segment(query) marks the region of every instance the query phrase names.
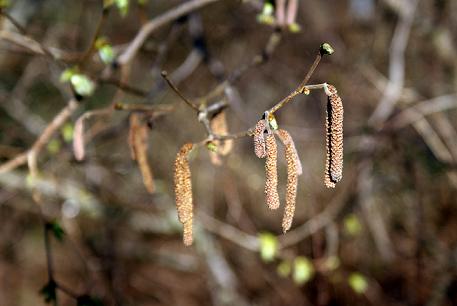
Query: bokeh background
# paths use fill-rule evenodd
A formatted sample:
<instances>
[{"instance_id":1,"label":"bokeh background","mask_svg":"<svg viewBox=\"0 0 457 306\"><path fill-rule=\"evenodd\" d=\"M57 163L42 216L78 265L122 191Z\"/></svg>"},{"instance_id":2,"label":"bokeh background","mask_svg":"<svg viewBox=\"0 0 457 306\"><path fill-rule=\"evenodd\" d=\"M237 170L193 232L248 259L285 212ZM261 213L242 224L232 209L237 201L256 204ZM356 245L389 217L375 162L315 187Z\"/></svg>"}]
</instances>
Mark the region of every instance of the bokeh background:
<instances>
[{"instance_id":1,"label":"bokeh background","mask_svg":"<svg viewBox=\"0 0 457 306\"><path fill-rule=\"evenodd\" d=\"M58 305L251 305L457 305L457 122L457 0L299 0L296 25L275 29L275 13L269 16L262 1L215 1L152 32L130 63L121 67L115 62L145 23L187 1L116 1L103 13L102 1L12 0L2 11L22 25L24 31L18 30L3 13L0 32L0 160L4 163L27 150L74 94L61 73L75 67L97 87L42 148L38 158L39 174L32 179L26 165L0 173L0 305L44 305L50 289L39 292L49 281L43 225L47 221L53 277L58 284L57 299ZM305 171L299 180L296 215L291 231L283 236L281 228L282 210L268 211L264 198L264 161L255 157L250 137L235 139L233 151L217 166L211 163L208 151L203 146L190 155L195 208L194 245L184 247L174 202L173 165L176 154L183 143L204 141L206 132L193 111L172 92L159 74L166 69L183 94L191 100L201 97L238 72L243 72L219 95L207 102L227 101L226 115L230 132L244 131L253 126L263 112L294 90L302 80L323 42L331 43L336 53L324 57L311 80L312 84L327 82L336 86L345 106L345 148L343 180L333 190L323 187L325 155L324 125L326 97L323 91L312 91L309 96L302 95L276 113L279 125L292 134ZM156 188L154 194L147 193L137 163L131 159L128 141L130 111L110 111L114 102L126 105L173 105L175 110L148 122L148 157ZM94 110L103 110L85 119L85 160L77 162L72 148L74 124L81 115ZM63 57L58 61L34 51L29 41L23 46L11 40L13 34L30 38ZM282 38L262 64L243 69L264 51L272 35ZM94 36L104 37L107 49L90 52L82 63L79 59L94 41ZM281 152L279 159L280 194L283 199L286 180L286 166Z\"/></svg>"}]
</instances>

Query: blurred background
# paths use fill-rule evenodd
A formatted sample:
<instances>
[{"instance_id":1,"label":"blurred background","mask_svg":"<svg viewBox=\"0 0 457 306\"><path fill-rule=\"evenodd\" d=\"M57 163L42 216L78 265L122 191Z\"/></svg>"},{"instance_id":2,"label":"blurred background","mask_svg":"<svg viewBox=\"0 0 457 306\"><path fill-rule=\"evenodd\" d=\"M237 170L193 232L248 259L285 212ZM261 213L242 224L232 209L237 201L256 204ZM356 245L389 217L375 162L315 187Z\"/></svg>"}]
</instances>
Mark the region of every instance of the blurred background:
<instances>
[{"instance_id":1,"label":"blurred background","mask_svg":"<svg viewBox=\"0 0 457 306\"><path fill-rule=\"evenodd\" d=\"M2 0L0 35L0 305L19 305L185 305L457 305L457 55L457 0L350 0L250 1L206 0L180 1L116 0L112 1ZM190 155L194 204L194 244L186 248L182 242L182 227L177 218L173 188L173 163L183 143L204 141L207 133L194 112L167 85L159 73L164 69L185 97L196 102L229 104L225 112L229 131L234 134L251 128L264 112L294 90L303 79L323 42L330 42L336 53L324 57L309 83L333 83L344 103L344 169L342 181L333 190L324 187L325 148L324 125L327 98L322 90L298 96L276 113L278 125L291 133L305 171L299 179L296 213L291 231L282 235L281 223L283 207L273 212L266 207L264 193L264 161L255 157L250 136L233 140L233 150L216 164L203 145ZM140 120L142 158L131 159L133 115ZM278 163L280 202L285 205L286 165L281 148ZM140 30L150 27L154 24L128 62L122 59ZM153 174L154 193L148 178L148 167Z\"/></svg>"}]
</instances>

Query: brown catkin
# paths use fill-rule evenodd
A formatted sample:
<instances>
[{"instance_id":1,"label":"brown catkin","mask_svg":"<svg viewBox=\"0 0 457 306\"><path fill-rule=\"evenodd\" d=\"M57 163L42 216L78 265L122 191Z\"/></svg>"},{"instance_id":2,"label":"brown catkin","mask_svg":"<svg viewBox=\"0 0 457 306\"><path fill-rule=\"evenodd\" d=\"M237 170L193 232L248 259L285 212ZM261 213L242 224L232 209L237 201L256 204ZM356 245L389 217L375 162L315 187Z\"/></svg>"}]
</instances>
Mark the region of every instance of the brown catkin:
<instances>
[{"instance_id":1,"label":"brown catkin","mask_svg":"<svg viewBox=\"0 0 457 306\"><path fill-rule=\"evenodd\" d=\"M183 241L184 245L188 246L192 245L193 241L193 220L191 219L183 224Z\"/></svg>"},{"instance_id":2,"label":"brown catkin","mask_svg":"<svg viewBox=\"0 0 457 306\"><path fill-rule=\"evenodd\" d=\"M265 166L266 176L265 190L266 200L267 205L271 209L277 209L280 205L279 196L277 188L278 183L277 164L277 146L274 134L268 134L265 136L266 154Z\"/></svg>"},{"instance_id":3,"label":"brown catkin","mask_svg":"<svg viewBox=\"0 0 457 306\"><path fill-rule=\"evenodd\" d=\"M192 244L192 238L188 236L193 234L192 233L193 205L192 193L191 174L188 158L188 153L193 149L193 144L189 143L182 146L176 157L174 168L174 186L178 216L179 221L184 225L184 234L183 238L186 245Z\"/></svg>"},{"instance_id":4,"label":"brown catkin","mask_svg":"<svg viewBox=\"0 0 457 306\"><path fill-rule=\"evenodd\" d=\"M133 159L137 161L138 166L142 175L143 183L145 187L149 193L154 193L155 187L152 170L149 165L148 158L148 136L149 128L142 122L142 118L140 118L140 114L132 113L130 117L130 122L129 141L132 157Z\"/></svg>"},{"instance_id":5,"label":"brown catkin","mask_svg":"<svg viewBox=\"0 0 457 306\"><path fill-rule=\"evenodd\" d=\"M290 135L287 131L280 129L277 132L277 134L284 145L285 149L285 157L287 164L287 174L286 197L286 204L284 212L282 224L283 232L286 233L291 227L295 211L297 190L299 170L298 168L299 164L299 160L297 154L292 137Z\"/></svg>"},{"instance_id":6,"label":"brown catkin","mask_svg":"<svg viewBox=\"0 0 457 306\"><path fill-rule=\"evenodd\" d=\"M337 92L336 88L332 85L328 85L328 90L330 94L328 97L326 119L326 164L324 180L324 184L329 188L334 188L336 183L342 179L343 161L343 115L344 111L342 101Z\"/></svg>"},{"instance_id":7,"label":"brown catkin","mask_svg":"<svg viewBox=\"0 0 457 306\"><path fill-rule=\"evenodd\" d=\"M296 171L298 175L302 175L303 171L302 165L297 151L295 145L294 141L290 134L285 130L281 129L277 129L276 133L279 137L280 141L282 142L285 147L290 146L290 148L293 153L294 157L296 160Z\"/></svg>"},{"instance_id":8,"label":"brown catkin","mask_svg":"<svg viewBox=\"0 0 457 306\"><path fill-rule=\"evenodd\" d=\"M255 127L253 138L254 142L254 150L257 157L261 158L265 158L266 156L265 138L264 134L266 127L266 122L264 119L260 119L262 120L258 121Z\"/></svg>"}]
</instances>

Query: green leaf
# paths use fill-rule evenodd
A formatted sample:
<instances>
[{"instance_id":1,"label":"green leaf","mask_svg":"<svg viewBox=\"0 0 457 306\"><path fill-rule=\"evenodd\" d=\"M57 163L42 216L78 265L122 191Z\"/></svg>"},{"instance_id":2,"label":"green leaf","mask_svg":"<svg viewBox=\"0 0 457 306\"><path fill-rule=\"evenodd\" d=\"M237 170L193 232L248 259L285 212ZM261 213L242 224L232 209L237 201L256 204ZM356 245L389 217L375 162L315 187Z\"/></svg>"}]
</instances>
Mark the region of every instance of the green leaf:
<instances>
[{"instance_id":1,"label":"green leaf","mask_svg":"<svg viewBox=\"0 0 457 306\"><path fill-rule=\"evenodd\" d=\"M54 138L50 140L47 145L47 149L50 154L54 155L60 152L61 148L61 142L57 139Z\"/></svg>"},{"instance_id":2,"label":"green leaf","mask_svg":"<svg viewBox=\"0 0 457 306\"><path fill-rule=\"evenodd\" d=\"M340 265L340 259L336 256L329 256L331 257L327 257L324 262L324 265L327 270L330 271L336 270Z\"/></svg>"},{"instance_id":3,"label":"green leaf","mask_svg":"<svg viewBox=\"0 0 457 306\"><path fill-rule=\"evenodd\" d=\"M294 22L295 23L290 24L288 27L290 32L295 33L299 33L301 30L301 26L298 24Z\"/></svg>"},{"instance_id":4,"label":"green leaf","mask_svg":"<svg viewBox=\"0 0 457 306\"><path fill-rule=\"evenodd\" d=\"M46 303L55 302L57 298L56 292L57 286L56 282L52 280L51 280L40 290L40 294L43 296Z\"/></svg>"},{"instance_id":5,"label":"green leaf","mask_svg":"<svg viewBox=\"0 0 457 306\"><path fill-rule=\"evenodd\" d=\"M72 67L74 68L68 68L63 71L60 76L60 81L63 83L70 81L71 77L78 72L77 68Z\"/></svg>"},{"instance_id":6,"label":"green leaf","mask_svg":"<svg viewBox=\"0 0 457 306\"><path fill-rule=\"evenodd\" d=\"M101 37L97 39L95 43L95 47L98 51L98 53L101 59L105 64L109 64L113 62L115 57L114 51L112 47L109 43L107 39L103 37Z\"/></svg>"},{"instance_id":7,"label":"green leaf","mask_svg":"<svg viewBox=\"0 0 457 306\"><path fill-rule=\"evenodd\" d=\"M150 0L138 0L138 4L141 6L146 5L146 3Z\"/></svg>"},{"instance_id":8,"label":"green leaf","mask_svg":"<svg viewBox=\"0 0 457 306\"><path fill-rule=\"evenodd\" d=\"M0 0L0 9L7 8L9 7L11 3L10 0Z\"/></svg>"},{"instance_id":9,"label":"green leaf","mask_svg":"<svg viewBox=\"0 0 457 306\"><path fill-rule=\"evenodd\" d=\"M319 50L321 55L330 55L334 53L334 50L332 46L328 43L323 43L320 47L320 49Z\"/></svg>"},{"instance_id":10,"label":"green leaf","mask_svg":"<svg viewBox=\"0 0 457 306\"><path fill-rule=\"evenodd\" d=\"M295 258L294 262L293 273L292 277L294 281L297 285L302 285L309 281L313 276L314 274L314 269L313 265L310 260L305 257L301 256Z\"/></svg>"},{"instance_id":11,"label":"green leaf","mask_svg":"<svg viewBox=\"0 0 457 306\"><path fill-rule=\"evenodd\" d=\"M48 223L47 222L47 227L53 234L55 238L59 241L63 241L63 239L65 235L65 233L63 229L57 221L52 221Z\"/></svg>"},{"instance_id":12,"label":"green leaf","mask_svg":"<svg viewBox=\"0 0 457 306\"><path fill-rule=\"evenodd\" d=\"M69 123L67 123L62 127L61 131L64 141L68 143L71 142L72 142L73 138L74 128L73 124Z\"/></svg>"},{"instance_id":13,"label":"green leaf","mask_svg":"<svg viewBox=\"0 0 457 306\"><path fill-rule=\"evenodd\" d=\"M125 17L127 15L129 7L129 0L114 0L116 5L118 8L122 17Z\"/></svg>"},{"instance_id":14,"label":"green leaf","mask_svg":"<svg viewBox=\"0 0 457 306\"><path fill-rule=\"evenodd\" d=\"M288 277L290 274L292 269L291 262L287 260L283 261L278 265L277 270L278 275L279 275L282 277Z\"/></svg>"},{"instance_id":15,"label":"green leaf","mask_svg":"<svg viewBox=\"0 0 457 306\"><path fill-rule=\"evenodd\" d=\"M103 305L102 301L98 298L89 296L90 295L84 295L77 298L77 306L103 306Z\"/></svg>"},{"instance_id":16,"label":"green leaf","mask_svg":"<svg viewBox=\"0 0 457 306\"><path fill-rule=\"evenodd\" d=\"M362 226L358 218L355 214L348 214L344 219L344 229L346 233L352 236L355 236L361 233L362 229Z\"/></svg>"},{"instance_id":17,"label":"green leaf","mask_svg":"<svg viewBox=\"0 0 457 306\"><path fill-rule=\"evenodd\" d=\"M114 0L103 0L103 4L104 8L107 8L113 5L114 4Z\"/></svg>"},{"instance_id":18,"label":"green leaf","mask_svg":"<svg viewBox=\"0 0 457 306\"><path fill-rule=\"evenodd\" d=\"M278 241L276 236L270 233L260 233L259 235L260 247L260 253L261 257L264 262L270 262L274 260L278 253Z\"/></svg>"},{"instance_id":19,"label":"green leaf","mask_svg":"<svg viewBox=\"0 0 457 306\"><path fill-rule=\"evenodd\" d=\"M77 93L82 96L88 96L92 95L95 89L95 85L92 80L91 80L86 76L82 74L73 74L70 79L70 81L74 88Z\"/></svg>"},{"instance_id":20,"label":"green leaf","mask_svg":"<svg viewBox=\"0 0 457 306\"><path fill-rule=\"evenodd\" d=\"M368 283L366 279L362 274L356 272L349 275L348 282L351 288L358 294L362 294L366 291L368 287Z\"/></svg>"},{"instance_id":21,"label":"green leaf","mask_svg":"<svg viewBox=\"0 0 457 306\"><path fill-rule=\"evenodd\" d=\"M213 142L208 142L206 145L207 149L212 152L215 152L216 154L217 150L217 145Z\"/></svg>"}]
</instances>

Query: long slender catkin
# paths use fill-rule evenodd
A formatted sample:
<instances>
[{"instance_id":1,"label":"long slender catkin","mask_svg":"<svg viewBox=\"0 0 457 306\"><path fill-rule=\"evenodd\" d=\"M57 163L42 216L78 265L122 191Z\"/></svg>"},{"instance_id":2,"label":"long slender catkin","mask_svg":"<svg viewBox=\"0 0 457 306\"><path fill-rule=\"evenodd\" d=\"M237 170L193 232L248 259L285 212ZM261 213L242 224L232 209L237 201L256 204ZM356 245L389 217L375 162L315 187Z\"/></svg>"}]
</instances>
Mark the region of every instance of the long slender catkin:
<instances>
[{"instance_id":1,"label":"long slender catkin","mask_svg":"<svg viewBox=\"0 0 457 306\"><path fill-rule=\"evenodd\" d=\"M257 122L257 123L255 127L253 138L254 144L254 150L257 157L261 158L265 158L266 156L266 149L265 138L264 134L266 127L266 122L263 118Z\"/></svg>"},{"instance_id":2,"label":"long slender catkin","mask_svg":"<svg viewBox=\"0 0 457 306\"><path fill-rule=\"evenodd\" d=\"M277 164L277 146L274 134L270 133L265 136L265 140L266 156L265 164L266 178L265 187L266 203L270 209L277 209L280 205L279 196L277 187L278 183Z\"/></svg>"},{"instance_id":3,"label":"long slender catkin","mask_svg":"<svg viewBox=\"0 0 457 306\"><path fill-rule=\"evenodd\" d=\"M193 144L189 143L182 146L176 157L174 168L174 186L178 216L179 221L184 225L184 231L183 240L185 245L190 245L192 242L192 231L193 209L192 189L191 178L191 173L188 158L188 153L193 149Z\"/></svg>"},{"instance_id":4,"label":"long slender catkin","mask_svg":"<svg viewBox=\"0 0 457 306\"><path fill-rule=\"evenodd\" d=\"M343 161L343 117L344 111L342 101L337 92L336 88L331 85L326 85L330 94L328 97L326 119L326 164L324 180L324 184L329 188L334 188L336 183L342 179Z\"/></svg>"},{"instance_id":5,"label":"long slender catkin","mask_svg":"<svg viewBox=\"0 0 457 306\"><path fill-rule=\"evenodd\" d=\"M286 197L286 203L283 218L282 224L283 232L286 233L290 229L292 224L295 211L296 203L297 188L298 184L299 166L300 162L298 156L293 140L289 133L286 130L278 129L277 134L284 145L285 149L285 157L287 164L287 174Z\"/></svg>"}]
</instances>

